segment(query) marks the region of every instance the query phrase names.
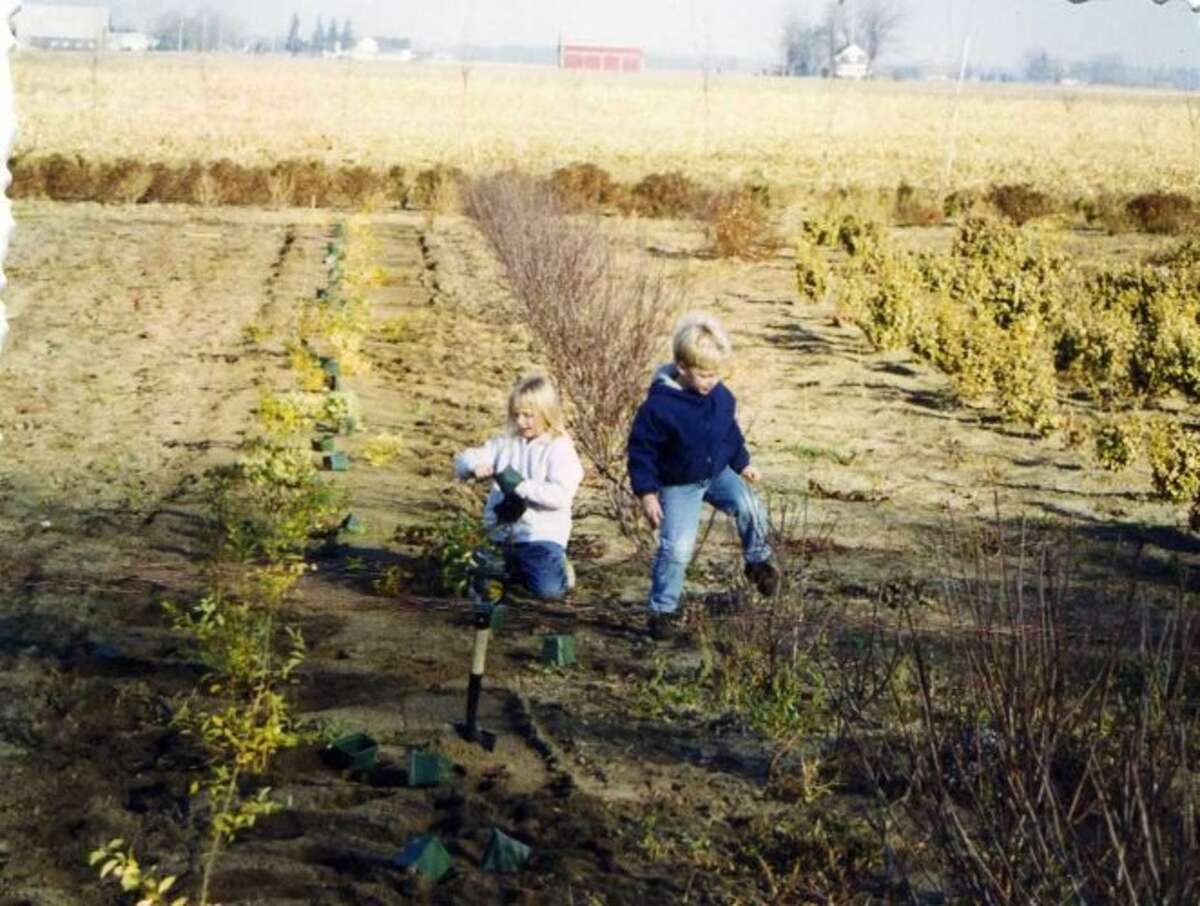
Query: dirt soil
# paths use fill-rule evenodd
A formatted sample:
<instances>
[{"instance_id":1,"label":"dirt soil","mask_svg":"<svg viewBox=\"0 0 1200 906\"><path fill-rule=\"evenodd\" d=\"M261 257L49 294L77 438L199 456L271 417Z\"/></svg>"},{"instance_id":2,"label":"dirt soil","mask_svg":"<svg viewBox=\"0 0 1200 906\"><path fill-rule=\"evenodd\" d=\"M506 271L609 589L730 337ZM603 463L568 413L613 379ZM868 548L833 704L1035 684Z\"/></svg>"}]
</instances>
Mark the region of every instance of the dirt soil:
<instances>
[{"instance_id":1,"label":"dirt soil","mask_svg":"<svg viewBox=\"0 0 1200 906\"><path fill-rule=\"evenodd\" d=\"M461 714L471 639L464 602L375 587L413 554L395 535L472 498L449 480L451 454L497 427L511 378L538 361L486 249L465 220L379 213L371 221L390 280L371 297L379 327L367 346L372 370L346 379L361 401L368 429L346 442L355 467L332 479L348 487L367 532L319 559L288 605L309 646L293 697L300 717L329 731L366 730L382 744L380 765L368 772L335 772L320 762L317 741L283 754L266 780L282 809L242 835L220 863L213 901L263 904L775 902L768 877L742 857L738 836L794 809L768 784L773 748L735 716L695 706L647 708L647 690L695 668L694 650L654 647L644 637L644 573L583 496L574 549L581 587L567 605L517 604L492 649L481 720L500 737L494 753L462 741L446 729ZM195 891L201 835L186 792L196 756L170 724L172 702L202 676L186 641L171 631L160 603L192 600L204 592L210 536L198 482L206 467L232 459L264 391L292 386L283 347L298 304L324 283L322 256L336 213L21 204L10 258L12 334L0 371L0 904L123 903L85 863L90 849L121 835L145 863ZM1175 509L1150 500L1146 474L1105 475L1060 440L1036 440L980 411L953 404L945 380L903 354L878 355L828 307L797 303L788 253L762 263L724 263L697 256L704 238L688 224L637 227L666 265L686 273L692 300L725 316L739 349L731 383L770 499L802 506L818 555L812 563L814 594L866 601L882 583L934 570L931 534L948 519L1070 523L1093 547L1097 570L1139 546L1149 565L1197 555ZM436 831L454 858L455 874L436 888L423 887L390 862L410 838ZM482 854L493 825L533 845L535 857L525 874L501 877L481 871ZM430 744L455 762L451 783L429 791L405 786L407 751ZM543 635L574 633L581 663L566 671L538 663ZM373 469L359 454L375 433L400 434L407 446L396 462ZM727 545L714 543L704 557L728 559Z\"/></svg>"}]
</instances>

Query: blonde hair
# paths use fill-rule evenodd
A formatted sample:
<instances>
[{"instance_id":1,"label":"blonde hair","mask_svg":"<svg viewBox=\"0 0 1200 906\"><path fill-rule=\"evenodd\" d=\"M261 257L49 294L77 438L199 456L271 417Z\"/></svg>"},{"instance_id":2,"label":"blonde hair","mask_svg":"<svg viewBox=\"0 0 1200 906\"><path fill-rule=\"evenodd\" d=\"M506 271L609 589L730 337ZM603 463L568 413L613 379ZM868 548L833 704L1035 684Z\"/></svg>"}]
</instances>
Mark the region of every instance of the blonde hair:
<instances>
[{"instance_id":1,"label":"blonde hair","mask_svg":"<svg viewBox=\"0 0 1200 906\"><path fill-rule=\"evenodd\" d=\"M525 407L531 408L539 420L543 431L555 435L566 434L566 420L556 389L548 377L538 374L524 375L515 382L510 392L507 405L509 426L510 431L516 431L516 416L519 409Z\"/></svg>"},{"instance_id":2,"label":"blonde hair","mask_svg":"<svg viewBox=\"0 0 1200 906\"><path fill-rule=\"evenodd\" d=\"M684 315L677 324L673 336L673 352L675 363L691 369L718 370L732 353L732 342L721 324L714 316L705 313L695 312Z\"/></svg>"}]
</instances>

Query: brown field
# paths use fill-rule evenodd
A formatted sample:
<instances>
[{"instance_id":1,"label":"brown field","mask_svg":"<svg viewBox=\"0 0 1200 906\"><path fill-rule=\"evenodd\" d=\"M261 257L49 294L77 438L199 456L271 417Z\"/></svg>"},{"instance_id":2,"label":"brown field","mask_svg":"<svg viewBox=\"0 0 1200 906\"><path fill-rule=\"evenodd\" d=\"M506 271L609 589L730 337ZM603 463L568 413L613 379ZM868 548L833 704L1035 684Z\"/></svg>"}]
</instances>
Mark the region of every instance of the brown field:
<instances>
[{"instance_id":1,"label":"brown field","mask_svg":"<svg viewBox=\"0 0 1200 906\"><path fill-rule=\"evenodd\" d=\"M1200 110L1188 94L1084 88L1039 88L968 85L959 98L952 83L869 83L652 73L634 78L589 77L534 66L415 66L298 59L155 55L145 57L24 55L12 64L22 119L17 154L75 153L95 162L127 157L169 163L223 159L259 166L290 158L418 169L441 163L475 173L514 165L539 174L574 161L592 161L627 181L658 171L681 169L699 181L714 185L754 178L806 192L852 187L892 190L902 180L938 191L1026 180L1070 198L1107 190L1128 193L1156 189L1196 192Z\"/></svg>"},{"instance_id":2,"label":"brown field","mask_svg":"<svg viewBox=\"0 0 1200 906\"><path fill-rule=\"evenodd\" d=\"M765 739L696 705L656 705L655 670L683 678L695 666L691 652L648 652L640 639L644 574L602 519L579 523L581 594L571 608L529 606L495 644L485 716L503 735L495 756L445 738L442 727L460 708L467 635L450 602L380 594L371 584L405 556L392 537L397 525L424 525L455 496L447 477L449 455L494 426L510 376L538 361L495 278L489 254L468 222L450 217L431 230L417 214L375 217L390 282L372 297L379 328L365 347L372 371L351 379L368 415L368 431L347 446L353 457L378 433L404 437L400 459L375 469L362 462L336 481L349 488L369 531L303 581L288 609L310 646L294 695L299 716L343 728L370 728L395 766L408 746L434 739L462 770L450 799L400 788L386 768L369 782L327 772L308 745L283 757L268 779L284 809L234 844L213 882L221 902L304 903L406 902L412 890L383 860L414 833L440 828L460 870L435 901L568 903L567 889L592 902L774 902L732 821L770 824L797 808L784 792L763 796L773 750ZM117 835L133 841L141 857L195 885L196 828L182 817L189 754L162 716L198 676L177 635L167 630L157 604L199 594L204 582L203 504L194 484L205 466L231 458L262 391L290 384L281 349L295 304L320 285L319 254L330 220L304 211L199 215L186 208L115 209L27 202L12 257L13 340L3 363L4 612L0 617L5 709L0 754L7 773L0 830L9 857L0 884L8 903L109 903L84 861L89 848ZM1144 474L1111 477L1087 467L1087 455L1010 431L985 416L947 403L945 381L905 355L873 355L855 328L831 324L832 307L796 304L789 257L738 265L694 257L705 241L694 225L665 222L643 237L667 259L687 259L694 292L733 324L740 354L731 383L773 500L808 500L814 593L822 599L865 602L879 583L935 568L929 540L949 513L969 523L992 517L1077 526L1082 546L1097 545L1097 568L1128 549L1105 540L1141 524L1163 527L1142 539L1143 563L1159 571L1193 545L1172 529L1176 511L1143 495ZM542 852L537 872L509 882L474 868L492 822L514 829ZM573 630L583 666L568 674L547 671L535 662L541 632ZM784 872L791 857L763 842L760 856ZM703 555L717 565L729 556L723 540ZM556 753L547 763L529 740ZM945 238L915 230L923 243Z\"/></svg>"}]
</instances>

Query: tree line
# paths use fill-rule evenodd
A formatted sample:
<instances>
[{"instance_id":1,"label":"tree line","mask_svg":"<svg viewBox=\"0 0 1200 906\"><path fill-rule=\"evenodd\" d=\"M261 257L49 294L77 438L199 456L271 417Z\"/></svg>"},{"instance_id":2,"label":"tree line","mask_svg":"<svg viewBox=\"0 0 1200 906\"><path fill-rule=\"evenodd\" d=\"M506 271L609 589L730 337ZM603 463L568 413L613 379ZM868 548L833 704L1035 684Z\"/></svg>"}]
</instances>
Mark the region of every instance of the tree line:
<instances>
[{"instance_id":1,"label":"tree line","mask_svg":"<svg viewBox=\"0 0 1200 906\"><path fill-rule=\"evenodd\" d=\"M317 54L328 52L333 53L352 50L357 42L351 19L347 18L339 29L336 18L331 17L327 25L323 25L322 18L318 16L308 41L304 41L301 36L301 21L299 15L294 13L290 23L284 48L290 54L312 53Z\"/></svg>"},{"instance_id":2,"label":"tree line","mask_svg":"<svg viewBox=\"0 0 1200 906\"><path fill-rule=\"evenodd\" d=\"M235 18L207 8L193 10L171 9L155 19L151 25L151 36L157 49L196 52L250 49L256 51L274 50L273 42L260 40L252 42L241 22ZM352 22L348 17L340 25L334 16L326 22L320 16L306 39L303 35L301 18L293 13L282 49L294 55L306 53L318 54L352 50L358 40Z\"/></svg>"}]
</instances>

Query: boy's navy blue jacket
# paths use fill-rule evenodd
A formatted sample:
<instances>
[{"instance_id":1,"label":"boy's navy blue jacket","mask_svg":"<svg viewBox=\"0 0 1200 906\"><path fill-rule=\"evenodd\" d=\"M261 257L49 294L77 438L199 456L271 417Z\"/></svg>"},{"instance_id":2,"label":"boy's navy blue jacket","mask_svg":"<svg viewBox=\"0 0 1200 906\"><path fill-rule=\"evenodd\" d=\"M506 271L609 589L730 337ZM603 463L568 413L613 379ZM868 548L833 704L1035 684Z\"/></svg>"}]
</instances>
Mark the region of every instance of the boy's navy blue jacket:
<instances>
[{"instance_id":1,"label":"boy's navy blue jacket","mask_svg":"<svg viewBox=\"0 0 1200 906\"><path fill-rule=\"evenodd\" d=\"M659 490L662 486L695 483L714 478L727 466L739 473L750 463L750 456L735 417L736 401L732 393L720 382L706 396L682 387L676 379L674 367L668 365L658 368L646 399L639 408L633 423L628 444L628 467L633 490L638 496Z\"/></svg>"}]
</instances>

